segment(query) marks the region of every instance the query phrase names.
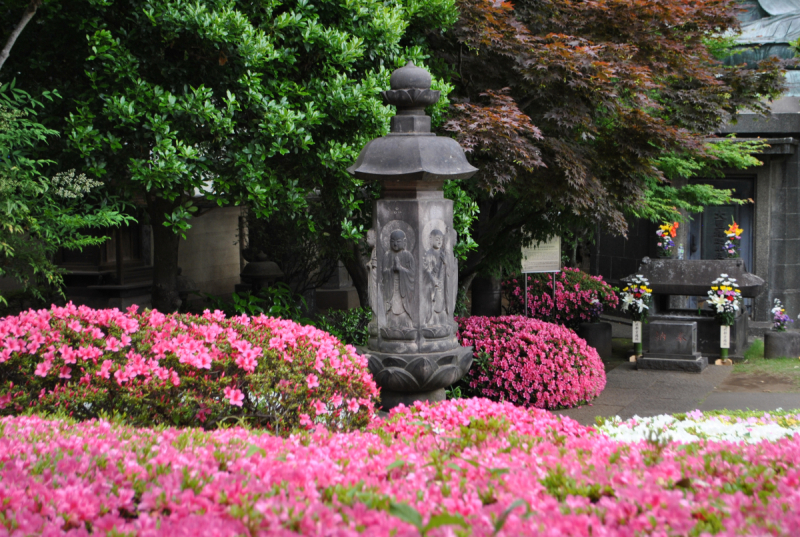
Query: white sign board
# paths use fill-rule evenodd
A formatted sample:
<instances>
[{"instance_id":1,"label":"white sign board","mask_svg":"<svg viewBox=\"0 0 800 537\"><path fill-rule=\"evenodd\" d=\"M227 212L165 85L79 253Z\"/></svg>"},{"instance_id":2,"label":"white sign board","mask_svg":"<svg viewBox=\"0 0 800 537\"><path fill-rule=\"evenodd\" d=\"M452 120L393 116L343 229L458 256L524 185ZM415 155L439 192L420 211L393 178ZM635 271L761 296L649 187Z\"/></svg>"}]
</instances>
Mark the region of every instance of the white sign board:
<instances>
[{"instance_id":1,"label":"white sign board","mask_svg":"<svg viewBox=\"0 0 800 537\"><path fill-rule=\"evenodd\" d=\"M724 325L720 327L720 349L730 349L730 326Z\"/></svg>"},{"instance_id":2,"label":"white sign board","mask_svg":"<svg viewBox=\"0 0 800 537\"><path fill-rule=\"evenodd\" d=\"M522 248L522 273L561 272L561 240L559 235L549 238L546 242L542 242L537 245Z\"/></svg>"},{"instance_id":3,"label":"white sign board","mask_svg":"<svg viewBox=\"0 0 800 537\"><path fill-rule=\"evenodd\" d=\"M642 343L642 321L632 321L632 343Z\"/></svg>"}]
</instances>

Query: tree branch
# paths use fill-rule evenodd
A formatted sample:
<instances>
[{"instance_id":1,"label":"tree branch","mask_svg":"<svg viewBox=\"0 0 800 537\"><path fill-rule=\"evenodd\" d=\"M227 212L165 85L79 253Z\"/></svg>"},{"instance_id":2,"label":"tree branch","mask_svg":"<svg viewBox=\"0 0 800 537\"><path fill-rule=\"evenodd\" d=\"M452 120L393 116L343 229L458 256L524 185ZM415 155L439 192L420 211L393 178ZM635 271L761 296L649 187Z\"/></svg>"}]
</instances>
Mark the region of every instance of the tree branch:
<instances>
[{"instance_id":1,"label":"tree branch","mask_svg":"<svg viewBox=\"0 0 800 537\"><path fill-rule=\"evenodd\" d=\"M0 71L8 58L11 50L20 34L34 15L43 0L30 0L30 1L20 21L10 35L3 49L0 53Z\"/></svg>"}]
</instances>

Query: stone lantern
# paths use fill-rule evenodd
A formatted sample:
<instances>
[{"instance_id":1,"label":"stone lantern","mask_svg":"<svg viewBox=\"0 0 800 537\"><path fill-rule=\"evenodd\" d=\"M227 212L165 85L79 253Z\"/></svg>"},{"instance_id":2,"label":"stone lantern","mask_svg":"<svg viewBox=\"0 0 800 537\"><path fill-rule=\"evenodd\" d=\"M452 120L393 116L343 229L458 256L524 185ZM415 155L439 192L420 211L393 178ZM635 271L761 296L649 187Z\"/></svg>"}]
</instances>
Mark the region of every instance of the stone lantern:
<instances>
[{"instance_id":1,"label":"stone lantern","mask_svg":"<svg viewBox=\"0 0 800 537\"><path fill-rule=\"evenodd\" d=\"M381 198L374 203L373 227L368 234L368 242L373 249L368 265L370 306L374 314L369 330L368 346L358 350L368 357L370 370L381 389L382 406L385 411L401 403L410 404L417 400L434 401L444 400L444 389L465 375L472 363L472 347L461 347L456 338L454 311L458 286L457 264L453 251L457 238L453 226L453 202L443 197L444 181L469 178L478 171L466 161L463 150L455 140L430 133L431 118L425 114L425 107L438 101L441 92L431 90L431 77L427 71L410 62L390 76L391 90L382 92L385 102L398 107L388 135L371 141L364 147L355 163L348 171L360 179L381 181L383 188Z\"/></svg>"},{"instance_id":2,"label":"stone lantern","mask_svg":"<svg viewBox=\"0 0 800 537\"><path fill-rule=\"evenodd\" d=\"M276 263L268 260L268 256L262 252L258 252L254 260L246 265L240 275L240 277L243 283L236 286L236 292L243 292L250 291L256 295L262 288L268 288L284 275Z\"/></svg>"}]
</instances>

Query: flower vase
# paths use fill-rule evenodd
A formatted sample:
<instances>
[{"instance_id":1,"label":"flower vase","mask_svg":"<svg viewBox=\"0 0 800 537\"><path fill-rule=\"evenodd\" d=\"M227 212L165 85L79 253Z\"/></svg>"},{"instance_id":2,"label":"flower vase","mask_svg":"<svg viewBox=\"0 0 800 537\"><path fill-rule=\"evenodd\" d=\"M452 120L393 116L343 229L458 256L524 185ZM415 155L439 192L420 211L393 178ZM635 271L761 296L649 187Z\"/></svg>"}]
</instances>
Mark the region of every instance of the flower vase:
<instances>
[{"instance_id":1,"label":"flower vase","mask_svg":"<svg viewBox=\"0 0 800 537\"><path fill-rule=\"evenodd\" d=\"M720 358L724 360L728 358L730 345L730 331L731 327L728 325L721 325L720 328Z\"/></svg>"},{"instance_id":2,"label":"flower vase","mask_svg":"<svg viewBox=\"0 0 800 537\"><path fill-rule=\"evenodd\" d=\"M632 321L632 341L634 345L634 355L638 357L643 354L642 345L642 321Z\"/></svg>"}]
</instances>

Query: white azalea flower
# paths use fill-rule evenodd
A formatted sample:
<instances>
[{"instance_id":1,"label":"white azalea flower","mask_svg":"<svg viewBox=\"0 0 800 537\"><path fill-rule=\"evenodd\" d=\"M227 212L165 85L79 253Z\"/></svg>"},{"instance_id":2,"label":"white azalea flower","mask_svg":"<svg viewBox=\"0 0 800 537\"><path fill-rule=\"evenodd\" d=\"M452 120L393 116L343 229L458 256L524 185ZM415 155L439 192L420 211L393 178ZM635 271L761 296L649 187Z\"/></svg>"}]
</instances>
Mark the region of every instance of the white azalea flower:
<instances>
[{"instance_id":1,"label":"white azalea flower","mask_svg":"<svg viewBox=\"0 0 800 537\"><path fill-rule=\"evenodd\" d=\"M704 439L716 441L726 441L756 443L765 440L773 441L800 434L800 425L780 425L767 413L760 419L705 416L699 411L693 411L683 421L669 415L662 415L646 418L635 417L623 422L618 416L598 427L598 431L619 442L636 442L655 439L688 443Z\"/></svg>"}]
</instances>

